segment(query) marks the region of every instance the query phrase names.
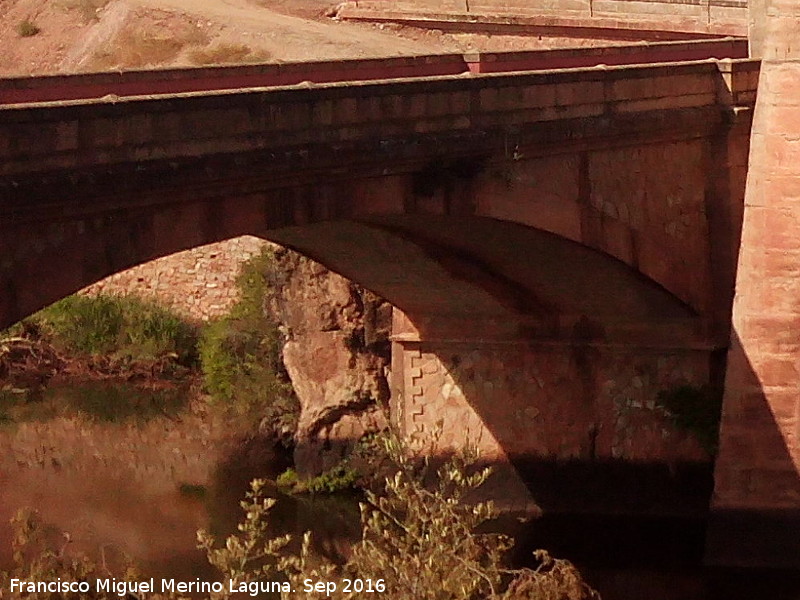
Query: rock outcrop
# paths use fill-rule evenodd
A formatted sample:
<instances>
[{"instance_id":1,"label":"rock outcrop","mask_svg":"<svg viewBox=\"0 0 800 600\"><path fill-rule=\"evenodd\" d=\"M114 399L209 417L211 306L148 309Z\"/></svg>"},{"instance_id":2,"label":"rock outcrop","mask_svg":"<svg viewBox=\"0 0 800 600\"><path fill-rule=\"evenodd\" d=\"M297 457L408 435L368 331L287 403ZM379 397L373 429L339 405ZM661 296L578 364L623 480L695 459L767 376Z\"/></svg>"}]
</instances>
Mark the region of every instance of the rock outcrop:
<instances>
[{"instance_id":1,"label":"rock outcrop","mask_svg":"<svg viewBox=\"0 0 800 600\"><path fill-rule=\"evenodd\" d=\"M387 378L390 361L391 304L313 261L289 250L277 248L265 308L278 319L284 339L283 357L285 366L301 405L301 412L296 438L295 462L297 470L303 475L315 475L337 464L363 435L383 428L386 424L386 409L389 397Z\"/></svg>"}]
</instances>

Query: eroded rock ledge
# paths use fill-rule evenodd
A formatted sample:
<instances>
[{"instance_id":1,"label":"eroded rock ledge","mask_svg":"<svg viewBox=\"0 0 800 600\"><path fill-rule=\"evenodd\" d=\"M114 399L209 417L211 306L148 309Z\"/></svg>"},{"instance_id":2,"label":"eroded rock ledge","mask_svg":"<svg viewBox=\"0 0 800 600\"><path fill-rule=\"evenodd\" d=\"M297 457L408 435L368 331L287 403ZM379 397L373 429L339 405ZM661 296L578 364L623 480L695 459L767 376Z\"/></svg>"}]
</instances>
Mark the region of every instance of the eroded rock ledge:
<instances>
[{"instance_id":1,"label":"eroded rock ledge","mask_svg":"<svg viewBox=\"0 0 800 600\"><path fill-rule=\"evenodd\" d=\"M335 465L364 434L382 429L386 424L385 408L389 399L388 373L390 358L391 305L377 296L311 260L289 250L276 248L265 309L279 321L284 340L283 356L285 365L302 408L296 438L295 460L298 471L305 475L316 474Z\"/></svg>"}]
</instances>

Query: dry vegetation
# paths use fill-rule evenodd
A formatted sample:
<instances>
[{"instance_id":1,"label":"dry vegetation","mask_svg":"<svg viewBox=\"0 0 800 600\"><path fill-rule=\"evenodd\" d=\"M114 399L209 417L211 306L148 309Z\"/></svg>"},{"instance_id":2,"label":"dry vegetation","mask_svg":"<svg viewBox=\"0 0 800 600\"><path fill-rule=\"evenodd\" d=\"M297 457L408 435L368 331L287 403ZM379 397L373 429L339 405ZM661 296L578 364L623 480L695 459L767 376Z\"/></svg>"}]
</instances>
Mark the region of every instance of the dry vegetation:
<instances>
[{"instance_id":1,"label":"dry vegetation","mask_svg":"<svg viewBox=\"0 0 800 600\"><path fill-rule=\"evenodd\" d=\"M25 19L18 24L17 28L17 32L20 37L31 37L36 35L40 33L41 29L33 22L27 19Z\"/></svg>"},{"instance_id":2,"label":"dry vegetation","mask_svg":"<svg viewBox=\"0 0 800 600\"><path fill-rule=\"evenodd\" d=\"M235 64L266 62L271 58L270 53L264 50L254 49L243 44L217 43L204 48L200 47L190 48L186 51L186 56L189 62L196 65Z\"/></svg>"},{"instance_id":3,"label":"dry vegetation","mask_svg":"<svg viewBox=\"0 0 800 600\"><path fill-rule=\"evenodd\" d=\"M193 24L184 24L180 28L172 30L156 26L144 29L139 26L126 26L115 41L114 45L95 54L91 62L92 67L98 69L125 68L140 68L173 63L187 47L201 47L209 43L210 39L207 33Z\"/></svg>"},{"instance_id":4,"label":"dry vegetation","mask_svg":"<svg viewBox=\"0 0 800 600\"><path fill-rule=\"evenodd\" d=\"M143 68L166 64L212 65L225 64L238 64L264 62L270 59L270 52L239 43L227 43L213 40L211 34L198 26L190 23L185 23L181 27L169 30L157 27L146 29L130 26L126 27L118 37L114 46L97 53L91 61L91 67L97 69L126 68Z\"/></svg>"}]
</instances>

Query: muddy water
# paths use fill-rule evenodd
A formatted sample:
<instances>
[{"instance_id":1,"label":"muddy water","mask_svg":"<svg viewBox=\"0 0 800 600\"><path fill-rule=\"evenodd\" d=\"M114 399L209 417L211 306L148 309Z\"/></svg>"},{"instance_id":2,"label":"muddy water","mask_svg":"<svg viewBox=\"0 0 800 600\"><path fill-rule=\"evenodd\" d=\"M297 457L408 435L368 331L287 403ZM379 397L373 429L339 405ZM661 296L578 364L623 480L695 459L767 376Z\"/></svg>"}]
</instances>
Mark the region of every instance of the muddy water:
<instances>
[{"instance_id":1,"label":"muddy water","mask_svg":"<svg viewBox=\"0 0 800 600\"><path fill-rule=\"evenodd\" d=\"M250 435L201 407L188 404L185 397L165 396L163 391L148 391L93 383L52 388L32 405L20 406L0 427L0 569L9 567L11 530L7 522L19 508L28 507L39 511L45 522L71 534L76 548L97 556L101 549L106 557L130 556L147 576L189 579L212 574L203 556L196 548L196 531L202 527L222 536L233 531L240 517L239 502L253 477L275 478L287 465L287 460L266 441ZM333 556L346 552L347 537L358 533L357 517L351 504L335 508L283 497L274 511L276 531L299 532L314 524L321 542ZM107 410L103 400L116 403L116 410Z\"/></svg>"}]
</instances>

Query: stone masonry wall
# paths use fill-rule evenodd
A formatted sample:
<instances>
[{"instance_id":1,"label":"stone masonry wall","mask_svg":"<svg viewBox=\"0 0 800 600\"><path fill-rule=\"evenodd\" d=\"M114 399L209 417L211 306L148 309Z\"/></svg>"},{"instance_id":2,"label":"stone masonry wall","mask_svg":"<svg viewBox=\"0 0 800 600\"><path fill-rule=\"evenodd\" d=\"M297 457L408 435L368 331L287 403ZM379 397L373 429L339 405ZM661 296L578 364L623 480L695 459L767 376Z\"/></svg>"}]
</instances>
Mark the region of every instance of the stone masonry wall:
<instances>
[{"instance_id":1,"label":"stone masonry wall","mask_svg":"<svg viewBox=\"0 0 800 600\"><path fill-rule=\"evenodd\" d=\"M202 246L161 258L118 273L85 288L80 293L90 295L106 294L117 295L132 294L156 300L176 310L183 315L195 320L204 321L222 316L231 309L238 297L235 281L243 263L260 252L268 242L252 236L244 236L221 242Z\"/></svg>"},{"instance_id":2,"label":"stone masonry wall","mask_svg":"<svg viewBox=\"0 0 800 600\"><path fill-rule=\"evenodd\" d=\"M708 359L705 351L659 351L567 345L449 344L403 343L406 394L401 421L407 433L433 431L442 418L445 426L439 443L452 450L468 442L478 445L484 457L496 460L516 456L562 459L621 459L631 461L698 461L709 460L691 434L677 430L656 402L657 392L685 385L702 385L708 381Z\"/></svg>"},{"instance_id":3,"label":"stone masonry wall","mask_svg":"<svg viewBox=\"0 0 800 600\"><path fill-rule=\"evenodd\" d=\"M496 499L505 509L531 511L570 507L580 510L618 510L621 500L632 510L684 510L691 504L702 507L705 479L697 479L701 486L685 486L675 474L683 468L699 474L707 470L711 459L694 435L678 428L657 401L659 392L709 383L708 351L562 343L504 342L469 340L408 341L395 334L393 344L393 418L407 437L435 441L437 452L447 454L469 444L496 471L495 488L502 491ZM564 484L576 474L578 468L584 477L591 476L594 487L570 492ZM641 498L629 491L655 485ZM603 500L592 495L591 488L603 496ZM653 498L654 488L664 493Z\"/></svg>"}]
</instances>

